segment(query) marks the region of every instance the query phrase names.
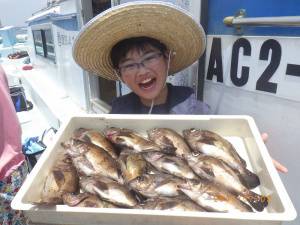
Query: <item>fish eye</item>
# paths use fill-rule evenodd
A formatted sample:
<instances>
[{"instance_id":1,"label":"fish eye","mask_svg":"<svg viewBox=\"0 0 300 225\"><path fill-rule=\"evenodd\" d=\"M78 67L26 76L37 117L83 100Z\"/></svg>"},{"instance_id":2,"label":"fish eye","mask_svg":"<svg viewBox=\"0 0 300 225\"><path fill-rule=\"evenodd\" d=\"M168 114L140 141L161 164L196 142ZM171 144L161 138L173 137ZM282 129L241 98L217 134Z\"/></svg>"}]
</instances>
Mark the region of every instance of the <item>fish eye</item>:
<instances>
[{"instance_id":1,"label":"fish eye","mask_svg":"<svg viewBox=\"0 0 300 225\"><path fill-rule=\"evenodd\" d=\"M144 182L145 181L145 177L143 176L139 176L138 179L139 182Z\"/></svg>"}]
</instances>

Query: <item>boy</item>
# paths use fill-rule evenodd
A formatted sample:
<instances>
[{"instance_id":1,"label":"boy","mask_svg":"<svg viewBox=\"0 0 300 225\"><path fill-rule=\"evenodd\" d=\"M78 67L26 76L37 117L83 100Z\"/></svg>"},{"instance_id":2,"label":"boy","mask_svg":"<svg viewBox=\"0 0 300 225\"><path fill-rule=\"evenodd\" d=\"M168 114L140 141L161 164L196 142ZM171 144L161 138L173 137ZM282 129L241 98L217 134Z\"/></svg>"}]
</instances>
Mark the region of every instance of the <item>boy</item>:
<instances>
[{"instance_id":1,"label":"boy","mask_svg":"<svg viewBox=\"0 0 300 225\"><path fill-rule=\"evenodd\" d=\"M113 101L111 113L126 114L143 114L147 113L168 114L209 114L209 106L197 100L192 89L187 87L176 87L166 83L167 76L173 74L186 68L196 61L203 54L205 47L205 34L202 27L196 22L188 12L172 4L164 2L144 2L134 2L120 5L107 10L95 17L84 26L76 38L73 48L73 58L80 66L90 72L111 80L119 80L123 82L132 90L130 94L120 97ZM287 172L286 168L274 160L275 167L282 172Z\"/></svg>"},{"instance_id":2,"label":"boy","mask_svg":"<svg viewBox=\"0 0 300 225\"><path fill-rule=\"evenodd\" d=\"M208 114L210 109L207 105L197 100L192 89L187 87L175 87L166 83L167 76L184 69L193 63L203 54L205 47L205 34L201 26L193 20L192 16L185 11L171 4L152 2L134 2L109 9L90 21L77 37L73 49L74 60L85 69L105 78L113 80L121 80L134 92L116 99L112 104L111 113L132 114L150 113L169 114Z\"/></svg>"}]
</instances>

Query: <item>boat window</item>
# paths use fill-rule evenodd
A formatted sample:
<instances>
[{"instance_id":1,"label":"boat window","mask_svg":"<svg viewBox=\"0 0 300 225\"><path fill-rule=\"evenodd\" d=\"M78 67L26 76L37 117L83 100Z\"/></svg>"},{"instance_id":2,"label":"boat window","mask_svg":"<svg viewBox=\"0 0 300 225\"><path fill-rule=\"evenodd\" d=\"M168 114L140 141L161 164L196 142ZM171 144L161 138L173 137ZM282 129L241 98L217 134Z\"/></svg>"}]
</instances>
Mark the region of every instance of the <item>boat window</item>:
<instances>
[{"instance_id":1,"label":"boat window","mask_svg":"<svg viewBox=\"0 0 300 225\"><path fill-rule=\"evenodd\" d=\"M116 97L117 93L116 87L116 83L117 82L104 79L104 78L99 77L97 78L98 80L97 85L93 85L94 88L99 90L92 90L94 96L104 102L110 105L113 99ZM92 0L92 10L93 16L95 16L107 9L111 7L111 1L109 0Z\"/></svg>"},{"instance_id":2,"label":"boat window","mask_svg":"<svg viewBox=\"0 0 300 225\"><path fill-rule=\"evenodd\" d=\"M55 54L54 47L53 36L51 30L52 29L46 29L48 30L44 30L45 34L45 38L47 54L47 58L54 60L55 60Z\"/></svg>"},{"instance_id":3,"label":"boat window","mask_svg":"<svg viewBox=\"0 0 300 225\"><path fill-rule=\"evenodd\" d=\"M51 60L55 62L55 52L53 39L52 30L50 29L40 29L38 30L33 30L33 36L36 54L42 56Z\"/></svg>"},{"instance_id":4,"label":"boat window","mask_svg":"<svg viewBox=\"0 0 300 225\"><path fill-rule=\"evenodd\" d=\"M39 55L44 56L44 51L42 38L42 34L41 30L35 30L34 32L33 30L33 35L35 48L36 54Z\"/></svg>"}]
</instances>

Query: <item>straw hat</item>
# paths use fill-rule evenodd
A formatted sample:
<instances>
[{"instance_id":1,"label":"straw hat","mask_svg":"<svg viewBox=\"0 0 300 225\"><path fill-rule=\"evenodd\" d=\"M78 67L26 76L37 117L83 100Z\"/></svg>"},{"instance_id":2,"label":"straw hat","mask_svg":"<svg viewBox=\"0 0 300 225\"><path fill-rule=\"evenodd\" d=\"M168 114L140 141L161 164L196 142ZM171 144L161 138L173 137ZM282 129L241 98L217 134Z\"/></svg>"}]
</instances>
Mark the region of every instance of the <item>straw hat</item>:
<instances>
[{"instance_id":1,"label":"straw hat","mask_svg":"<svg viewBox=\"0 0 300 225\"><path fill-rule=\"evenodd\" d=\"M120 41L127 38L145 36L156 39L165 44L167 48L176 53L171 61L169 74L175 73L187 67L197 60L203 54L205 47L205 34L202 27L198 24L186 10L172 4L164 2L145 1L141 2L131 2L113 7L103 12L92 19L82 28L77 37L73 46L73 58L81 67L90 72L111 80L119 80L115 74L110 57L111 49Z\"/></svg>"}]
</instances>

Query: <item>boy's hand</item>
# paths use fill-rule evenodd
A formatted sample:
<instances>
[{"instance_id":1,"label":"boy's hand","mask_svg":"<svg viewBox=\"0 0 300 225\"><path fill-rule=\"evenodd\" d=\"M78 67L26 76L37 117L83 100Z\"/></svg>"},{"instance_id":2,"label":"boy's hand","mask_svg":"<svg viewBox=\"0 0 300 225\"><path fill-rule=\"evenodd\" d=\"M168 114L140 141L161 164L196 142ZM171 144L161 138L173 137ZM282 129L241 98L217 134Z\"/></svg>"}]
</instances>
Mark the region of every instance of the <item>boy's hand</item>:
<instances>
[{"instance_id":1,"label":"boy's hand","mask_svg":"<svg viewBox=\"0 0 300 225\"><path fill-rule=\"evenodd\" d=\"M276 160L272 158L273 163L275 167L279 172L286 173L288 172L288 169ZM261 136L264 142L266 142L268 138L268 134L266 133L262 133Z\"/></svg>"}]
</instances>

